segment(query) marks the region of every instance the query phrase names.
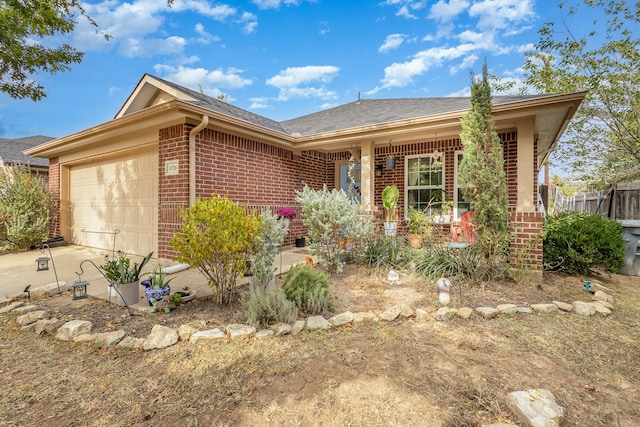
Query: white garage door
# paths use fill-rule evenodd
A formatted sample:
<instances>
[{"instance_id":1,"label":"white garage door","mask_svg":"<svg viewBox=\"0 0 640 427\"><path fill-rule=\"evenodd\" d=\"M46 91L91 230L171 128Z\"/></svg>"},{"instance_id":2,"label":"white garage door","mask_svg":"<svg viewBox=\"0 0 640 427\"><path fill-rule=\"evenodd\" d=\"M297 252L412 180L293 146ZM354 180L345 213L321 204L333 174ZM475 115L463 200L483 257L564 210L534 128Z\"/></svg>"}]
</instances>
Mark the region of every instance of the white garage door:
<instances>
[{"instance_id":1,"label":"white garage door","mask_svg":"<svg viewBox=\"0 0 640 427\"><path fill-rule=\"evenodd\" d=\"M123 157L72 167L70 171L70 227L71 241L75 244L97 248L111 250L115 239L115 249L131 254L144 255L153 250L157 256L157 220L158 168L157 151L133 154Z\"/></svg>"}]
</instances>

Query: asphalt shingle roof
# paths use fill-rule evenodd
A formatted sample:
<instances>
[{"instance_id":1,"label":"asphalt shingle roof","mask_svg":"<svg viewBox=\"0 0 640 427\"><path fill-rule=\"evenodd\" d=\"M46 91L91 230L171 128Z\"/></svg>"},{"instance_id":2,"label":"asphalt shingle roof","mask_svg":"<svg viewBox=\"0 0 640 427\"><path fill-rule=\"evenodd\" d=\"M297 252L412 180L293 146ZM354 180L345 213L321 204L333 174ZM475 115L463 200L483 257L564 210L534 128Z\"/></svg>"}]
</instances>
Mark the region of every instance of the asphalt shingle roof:
<instances>
[{"instance_id":1,"label":"asphalt shingle roof","mask_svg":"<svg viewBox=\"0 0 640 427\"><path fill-rule=\"evenodd\" d=\"M389 99L363 99L311 114L280 122L275 121L232 105L226 102L189 89L169 81L153 76L152 77L181 92L193 97L195 101L184 101L218 112L222 114L289 135L296 133L304 136L327 132L343 130L422 117L431 116L470 109L471 105L470 97L407 98ZM493 104L496 105L528 99L541 97L546 95L525 95L521 96L493 96Z\"/></svg>"},{"instance_id":2,"label":"asphalt shingle roof","mask_svg":"<svg viewBox=\"0 0 640 427\"><path fill-rule=\"evenodd\" d=\"M49 160L45 158L40 158L28 156L23 153L23 151L54 139L55 138L39 135L38 136L34 136L15 139L10 139L0 138L0 158L3 162L11 164L31 165L44 167L48 166Z\"/></svg>"}]
</instances>

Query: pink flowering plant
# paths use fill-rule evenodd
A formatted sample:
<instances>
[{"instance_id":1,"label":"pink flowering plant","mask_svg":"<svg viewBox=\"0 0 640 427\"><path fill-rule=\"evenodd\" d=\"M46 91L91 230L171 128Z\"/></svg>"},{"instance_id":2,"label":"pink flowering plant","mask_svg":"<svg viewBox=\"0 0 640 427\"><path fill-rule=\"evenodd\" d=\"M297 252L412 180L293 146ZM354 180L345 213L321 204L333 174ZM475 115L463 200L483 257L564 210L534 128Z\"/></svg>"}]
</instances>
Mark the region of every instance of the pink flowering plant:
<instances>
[{"instance_id":1,"label":"pink flowering plant","mask_svg":"<svg viewBox=\"0 0 640 427\"><path fill-rule=\"evenodd\" d=\"M277 215L281 217L283 217L293 219L296 217L296 212L291 208L287 207L283 207L277 211Z\"/></svg>"}]
</instances>

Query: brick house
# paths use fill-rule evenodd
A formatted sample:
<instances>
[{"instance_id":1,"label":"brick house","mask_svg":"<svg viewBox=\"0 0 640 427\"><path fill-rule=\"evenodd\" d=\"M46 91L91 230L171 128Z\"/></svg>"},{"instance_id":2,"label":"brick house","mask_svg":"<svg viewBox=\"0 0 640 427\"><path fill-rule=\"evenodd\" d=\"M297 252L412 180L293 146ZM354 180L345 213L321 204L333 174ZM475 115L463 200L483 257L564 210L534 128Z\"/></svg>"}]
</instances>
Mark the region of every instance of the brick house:
<instances>
[{"instance_id":1,"label":"brick house","mask_svg":"<svg viewBox=\"0 0 640 427\"><path fill-rule=\"evenodd\" d=\"M36 146L54 139L53 137L38 135L14 139L0 138L0 168L19 166L28 166L33 174L37 174L47 181L49 168L47 159L32 157L24 154L24 151L32 148Z\"/></svg>"},{"instance_id":2,"label":"brick house","mask_svg":"<svg viewBox=\"0 0 640 427\"><path fill-rule=\"evenodd\" d=\"M152 250L162 258L171 258L175 253L168 243L172 235L180 229L179 209L215 192L256 209L276 211L285 206L297 209L294 192L306 184L313 188L347 188L353 184L346 178L350 161L357 172L356 185L362 204L373 211L382 211L381 192L386 185L396 184L400 190L399 213L411 205L422 209L433 192L445 190L447 199L454 202L454 217L458 218L470 207L457 188L457 166L462 154L460 119L471 107L470 98L362 99L330 109L282 122L277 122L145 73L113 120L65 137L53 140L28 150L27 155L49 158L50 185L60 206L51 231L78 245L110 249L117 229L116 248L140 255ZM515 250L526 245L529 237L538 233L542 224L542 213L538 211L538 173L584 96L584 91L569 94L495 97L493 110L499 135L503 143L508 184L510 221L519 225ZM292 223L287 245L305 232L299 216ZM387 169L384 162L390 153L396 158L396 169ZM534 252L541 269L541 247L539 243Z\"/></svg>"}]
</instances>

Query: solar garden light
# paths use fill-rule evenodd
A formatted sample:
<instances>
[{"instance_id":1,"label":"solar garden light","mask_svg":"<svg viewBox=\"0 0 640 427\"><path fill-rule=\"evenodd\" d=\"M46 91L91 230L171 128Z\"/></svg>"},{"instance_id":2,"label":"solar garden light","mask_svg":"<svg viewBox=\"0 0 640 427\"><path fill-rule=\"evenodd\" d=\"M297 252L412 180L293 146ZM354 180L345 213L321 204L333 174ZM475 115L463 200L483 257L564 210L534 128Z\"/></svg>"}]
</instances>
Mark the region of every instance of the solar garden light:
<instances>
[{"instance_id":1,"label":"solar garden light","mask_svg":"<svg viewBox=\"0 0 640 427\"><path fill-rule=\"evenodd\" d=\"M36 259L37 271L44 271L49 270L49 259L51 261L55 276L58 290L58 293L61 293L61 291L58 278L54 260L49 245L45 243L43 243L40 250L42 255ZM49 257L44 256L45 252L45 249L47 249L49 253Z\"/></svg>"},{"instance_id":2,"label":"solar garden light","mask_svg":"<svg viewBox=\"0 0 640 427\"><path fill-rule=\"evenodd\" d=\"M87 290L87 286L90 282L81 279L81 275L78 275L78 281L74 281L71 285L72 293L72 300L84 299L88 297Z\"/></svg>"},{"instance_id":3,"label":"solar garden light","mask_svg":"<svg viewBox=\"0 0 640 427\"><path fill-rule=\"evenodd\" d=\"M450 294L452 285L449 279L445 278L440 278L436 283L436 289L438 292L438 300L439 304L445 306L449 305L450 301Z\"/></svg>"}]
</instances>

